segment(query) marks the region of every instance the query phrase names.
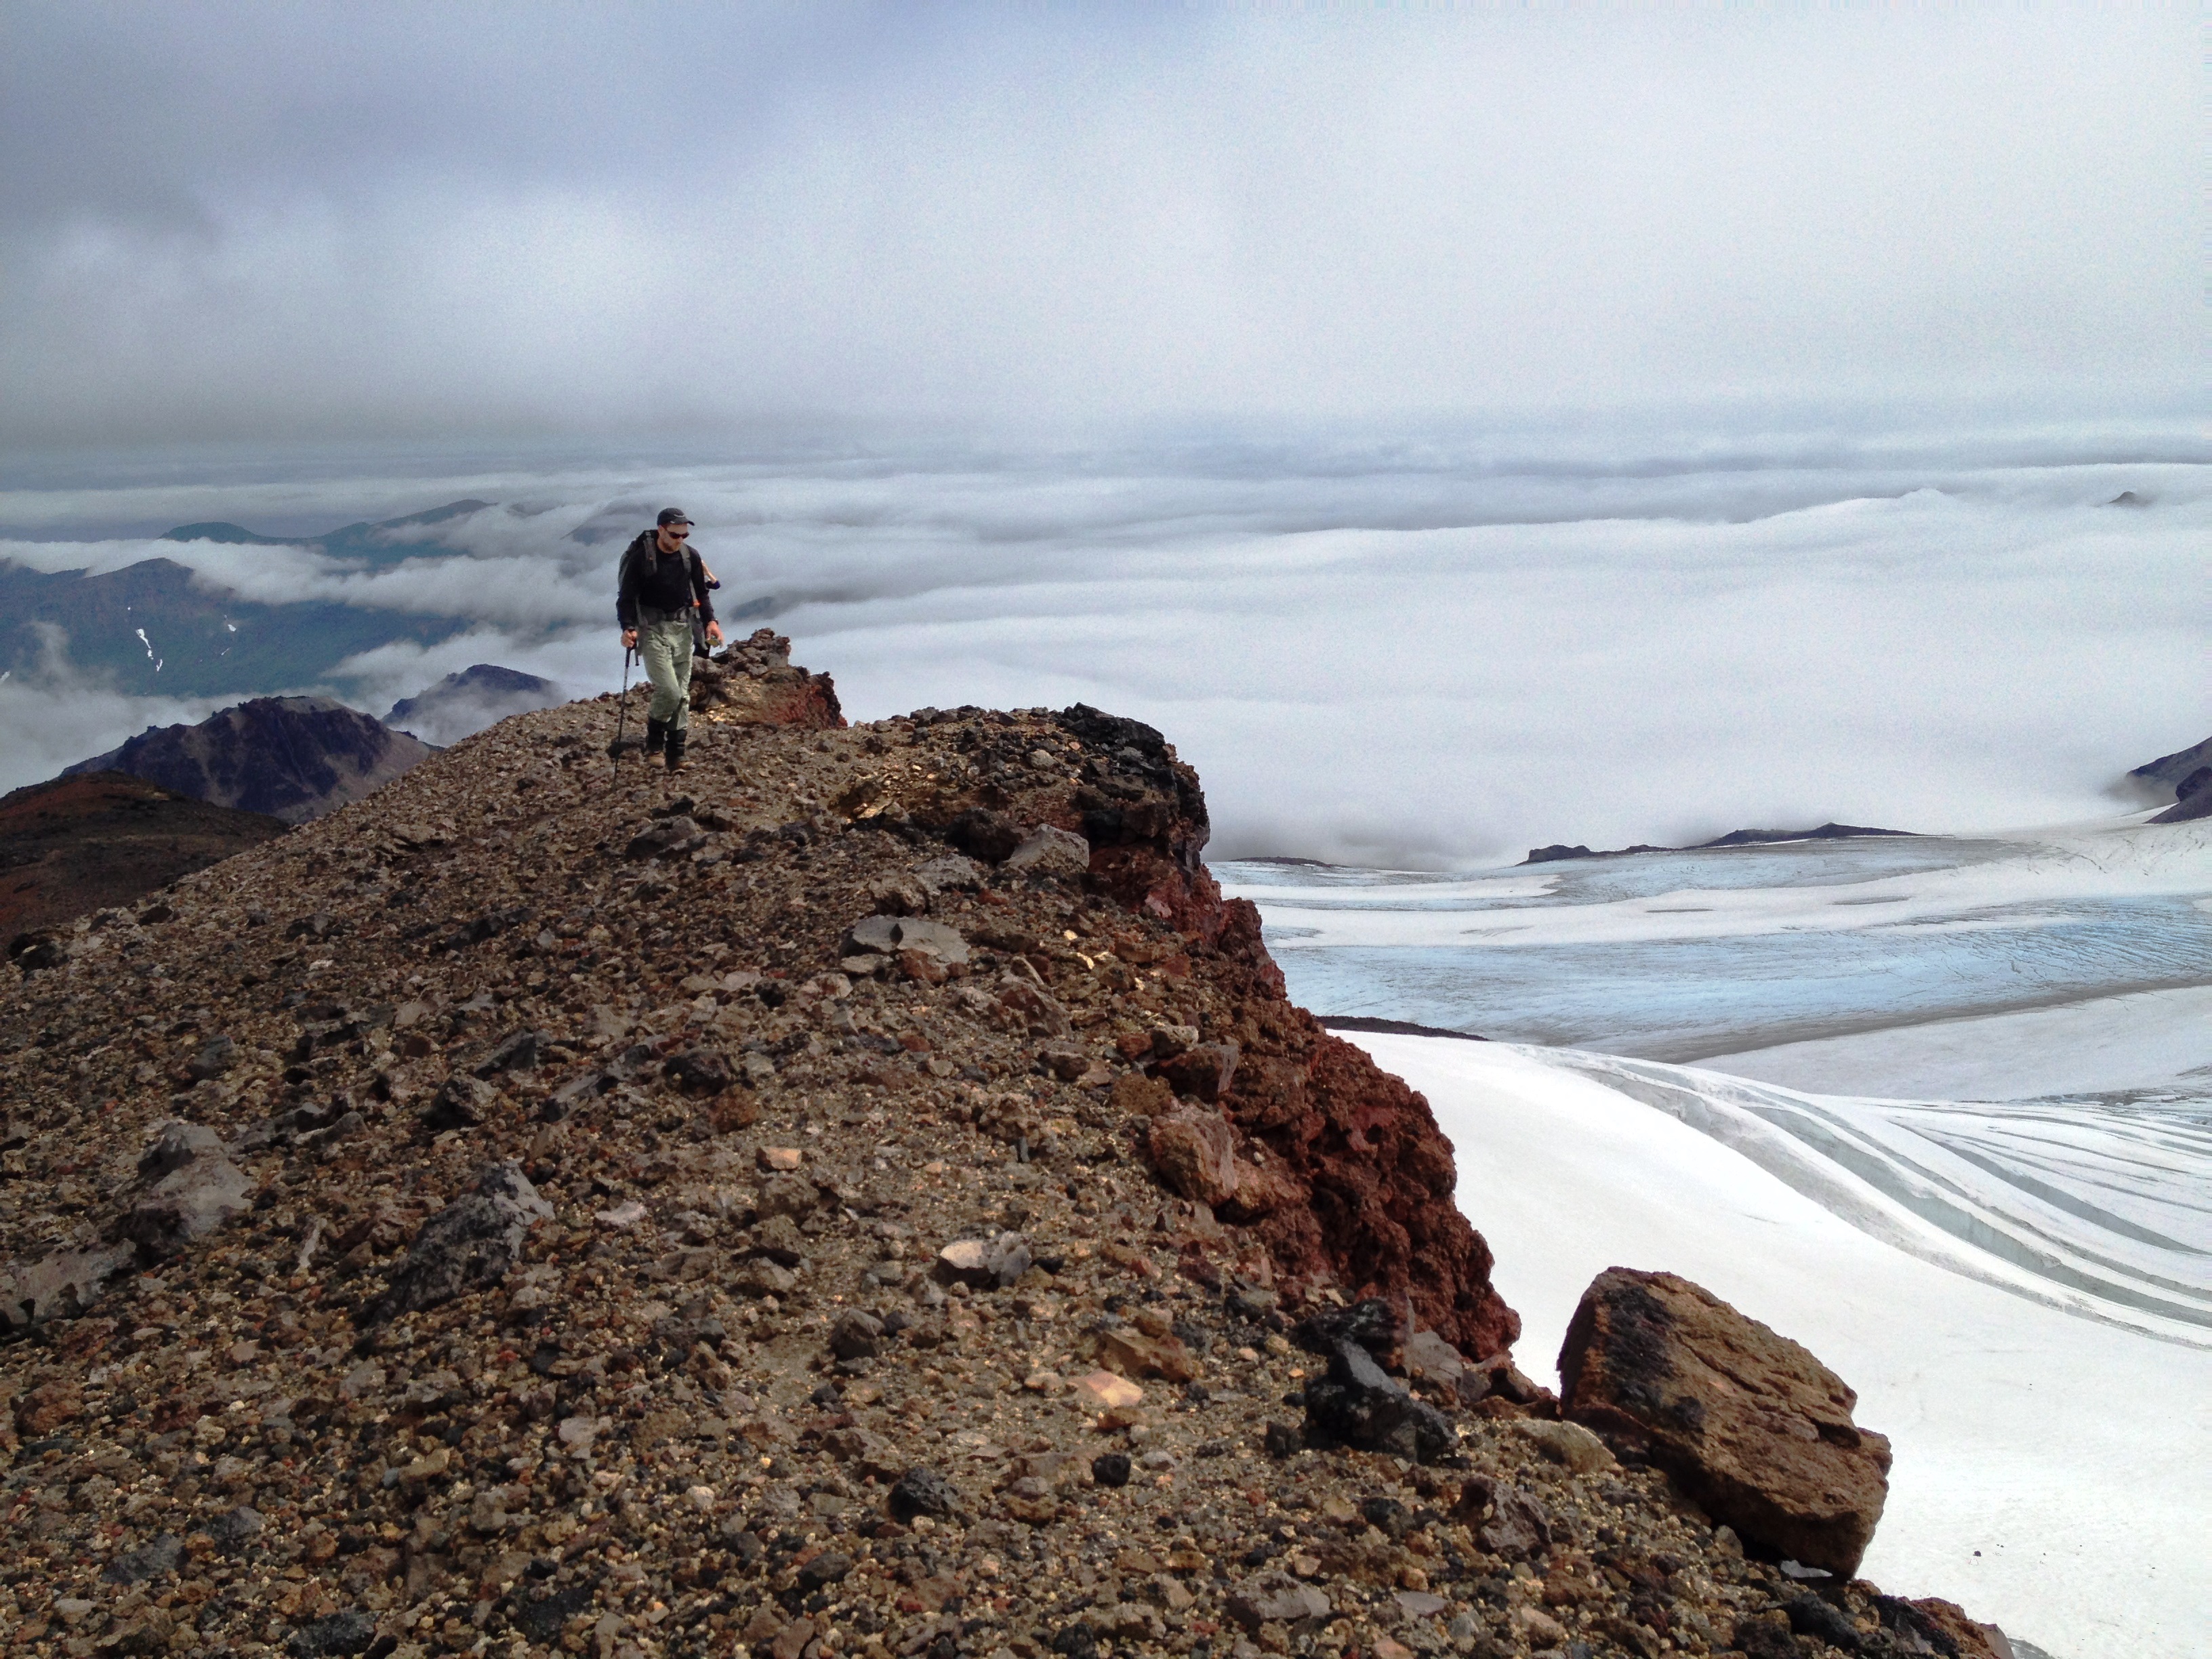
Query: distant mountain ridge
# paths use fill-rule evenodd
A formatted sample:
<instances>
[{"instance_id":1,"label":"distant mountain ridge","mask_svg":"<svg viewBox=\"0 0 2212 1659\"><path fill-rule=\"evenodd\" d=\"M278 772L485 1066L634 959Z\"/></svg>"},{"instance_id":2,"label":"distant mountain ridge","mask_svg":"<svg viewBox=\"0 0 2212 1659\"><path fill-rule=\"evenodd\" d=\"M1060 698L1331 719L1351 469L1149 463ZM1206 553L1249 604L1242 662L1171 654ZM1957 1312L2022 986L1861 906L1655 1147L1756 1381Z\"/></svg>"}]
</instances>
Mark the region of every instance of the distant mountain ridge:
<instances>
[{"instance_id":1,"label":"distant mountain ridge","mask_svg":"<svg viewBox=\"0 0 2212 1659\"><path fill-rule=\"evenodd\" d=\"M563 689L552 680L498 665L478 664L447 677L415 696L396 702L384 718L384 724L443 747L514 714L550 707L568 700Z\"/></svg>"},{"instance_id":2,"label":"distant mountain ridge","mask_svg":"<svg viewBox=\"0 0 2212 1659\"><path fill-rule=\"evenodd\" d=\"M457 550L440 543L410 538L408 533L487 509L497 504L469 497L430 509L382 521L360 521L313 537L275 537L259 533L229 521L210 521L177 526L164 532L161 539L182 543L203 539L225 544L301 546L335 557L356 558L379 564L398 563L410 557L452 556Z\"/></svg>"},{"instance_id":3,"label":"distant mountain ridge","mask_svg":"<svg viewBox=\"0 0 2212 1659\"><path fill-rule=\"evenodd\" d=\"M318 697L259 698L222 710L198 725L151 728L113 750L65 768L63 777L109 770L145 779L180 796L274 817L290 825L308 821L368 793L435 752L429 745L332 700Z\"/></svg>"},{"instance_id":4,"label":"distant mountain ridge","mask_svg":"<svg viewBox=\"0 0 2212 1659\"><path fill-rule=\"evenodd\" d=\"M127 694L194 696L252 694L317 683L349 656L404 639L431 646L465 629L465 619L410 614L325 601L272 605L246 600L173 561L156 557L108 573L42 572L0 560L0 672L32 678L49 662L58 636L75 668L100 675ZM493 505L465 499L395 520L349 525L315 538L270 537L224 520L175 526L161 539L246 546L297 546L371 567L391 566L415 557L461 557L453 549L410 534Z\"/></svg>"},{"instance_id":5,"label":"distant mountain ridge","mask_svg":"<svg viewBox=\"0 0 2212 1659\"><path fill-rule=\"evenodd\" d=\"M1556 861L1652 853L1717 850L1739 847L1798 842L1867 837L1912 837L1916 832L1829 822L1810 830L1778 830L1751 829L1735 830L1702 843L1680 848L1639 844L1623 848L1594 851L1586 846L1558 844L1530 849L1524 866Z\"/></svg>"}]
</instances>

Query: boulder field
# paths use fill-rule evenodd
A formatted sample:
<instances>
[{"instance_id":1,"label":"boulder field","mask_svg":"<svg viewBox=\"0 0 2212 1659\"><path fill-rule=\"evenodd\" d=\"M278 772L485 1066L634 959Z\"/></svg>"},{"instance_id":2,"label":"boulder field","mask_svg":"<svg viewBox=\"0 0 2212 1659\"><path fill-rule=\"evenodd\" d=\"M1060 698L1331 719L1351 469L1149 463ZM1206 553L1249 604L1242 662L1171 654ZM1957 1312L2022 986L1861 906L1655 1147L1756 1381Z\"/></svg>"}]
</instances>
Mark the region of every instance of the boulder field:
<instances>
[{"instance_id":1,"label":"boulder field","mask_svg":"<svg viewBox=\"0 0 2212 1659\"><path fill-rule=\"evenodd\" d=\"M21 1654L746 1655L757 1659L1468 1655L1996 1656L2002 1640L1943 1602L1906 1602L1845 1577L1793 1576L1720 1491L1629 1413L1637 1341L1600 1340L1617 1415L1576 1424L1513 1364L1518 1321L1490 1285L1490 1252L1454 1202L1454 1158L1422 1098L1288 1002L1250 905L1224 901L1201 860L1207 817L1197 778L1156 731L1095 710L939 711L848 727L830 685L759 635L719 659L681 777L611 758L612 696L517 716L425 761L372 796L177 882L149 906L81 917L0 968L0 1625Z\"/></svg>"}]
</instances>

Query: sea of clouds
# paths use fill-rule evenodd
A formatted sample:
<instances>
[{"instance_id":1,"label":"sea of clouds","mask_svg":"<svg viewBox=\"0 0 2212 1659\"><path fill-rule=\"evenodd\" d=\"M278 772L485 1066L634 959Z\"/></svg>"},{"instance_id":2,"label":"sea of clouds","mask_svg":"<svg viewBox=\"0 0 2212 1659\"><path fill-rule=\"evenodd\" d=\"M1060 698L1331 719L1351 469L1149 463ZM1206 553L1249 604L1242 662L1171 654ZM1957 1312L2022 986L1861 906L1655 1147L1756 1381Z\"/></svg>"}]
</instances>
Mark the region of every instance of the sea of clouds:
<instances>
[{"instance_id":1,"label":"sea of clouds","mask_svg":"<svg viewBox=\"0 0 2212 1659\"><path fill-rule=\"evenodd\" d=\"M117 570L149 556L180 559L208 582L264 603L317 599L468 623L441 645L392 644L353 658L321 689L376 714L451 672L486 661L545 676L583 695L616 687L623 668L611 613L613 561L660 504L686 507L739 631L772 621L861 720L933 706L1098 706L1158 725L1205 776L1220 856L1280 854L1419 867L1479 866L1559 839L1601 847L1838 820L1960 832L2110 815L2118 774L2212 732L2212 622L2203 555L2212 522L2212 456L2186 423L2134 422L1984 433L1577 429L989 443L877 440L731 445L734 458L277 456L25 477L0 495L0 557L43 569ZM1 785L33 782L149 725L201 717L216 704L126 696L76 672L58 640L40 672L0 684ZM222 518L285 535L412 512L466 496L498 504L431 532L452 555L373 570L308 550L150 540L163 525Z\"/></svg>"}]
</instances>

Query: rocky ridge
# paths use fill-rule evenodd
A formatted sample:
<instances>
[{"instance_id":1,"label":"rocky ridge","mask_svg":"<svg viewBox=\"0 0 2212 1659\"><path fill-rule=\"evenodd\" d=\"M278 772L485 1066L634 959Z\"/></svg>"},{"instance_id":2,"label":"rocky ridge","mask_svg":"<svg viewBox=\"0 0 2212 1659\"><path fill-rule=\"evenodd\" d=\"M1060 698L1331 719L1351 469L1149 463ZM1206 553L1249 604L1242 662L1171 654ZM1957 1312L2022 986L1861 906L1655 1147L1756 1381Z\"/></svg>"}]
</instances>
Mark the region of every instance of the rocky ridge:
<instances>
[{"instance_id":1,"label":"rocky ridge","mask_svg":"<svg viewBox=\"0 0 2212 1659\"><path fill-rule=\"evenodd\" d=\"M684 777L611 765L611 698L517 717L427 762L371 798L179 882L153 908L85 917L34 964L0 968L0 1246L12 1340L0 1352L0 1493L15 1547L0 1577L0 1620L27 1654L746 1653L778 1659L1212 1656L1992 1654L1961 1613L1753 1560L1650 1462L1624 1462L1513 1366L1517 1321L1489 1285L1489 1252L1453 1205L1452 1156L1420 1098L1288 1003L1249 905L1223 901L1200 860L1207 821L1195 777L1155 732L1094 711L938 712L847 729L821 677L764 680L783 642L756 638L726 697L709 686Z\"/></svg>"},{"instance_id":2,"label":"rocky ridge","mask_svg":"<svg viewBox=\"0 0 2212 1659\"><path fill-rule=\"evenodd\" d=\"M0 798L0 940L25 950L39 942L23 936L97 908L125 905L184 875L284 832L287 826L275 818L185 798L138 778L118 773L94 772L23 787Z\"/></svg>"}]
</instances>

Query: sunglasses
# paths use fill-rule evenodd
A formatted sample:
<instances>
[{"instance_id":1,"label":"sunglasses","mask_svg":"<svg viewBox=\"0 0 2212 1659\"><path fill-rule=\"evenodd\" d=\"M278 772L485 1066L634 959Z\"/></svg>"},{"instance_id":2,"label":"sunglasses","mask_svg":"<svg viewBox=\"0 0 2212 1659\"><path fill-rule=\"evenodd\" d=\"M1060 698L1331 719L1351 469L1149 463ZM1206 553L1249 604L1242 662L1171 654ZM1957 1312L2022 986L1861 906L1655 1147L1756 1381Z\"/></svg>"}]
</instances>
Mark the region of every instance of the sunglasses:
<instances>
[{"instance_id":1,"label":"sunglasses","mask_svg":"<svg viewBox=\"0 0 2212 1659\"><path fill-rule=\"evenodd\" d=\"M664 532L670 538L680 540L688 538L690 532L687 529L667 527Z\"/></svg>"}]
</instances>

